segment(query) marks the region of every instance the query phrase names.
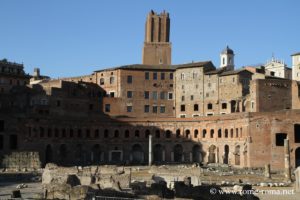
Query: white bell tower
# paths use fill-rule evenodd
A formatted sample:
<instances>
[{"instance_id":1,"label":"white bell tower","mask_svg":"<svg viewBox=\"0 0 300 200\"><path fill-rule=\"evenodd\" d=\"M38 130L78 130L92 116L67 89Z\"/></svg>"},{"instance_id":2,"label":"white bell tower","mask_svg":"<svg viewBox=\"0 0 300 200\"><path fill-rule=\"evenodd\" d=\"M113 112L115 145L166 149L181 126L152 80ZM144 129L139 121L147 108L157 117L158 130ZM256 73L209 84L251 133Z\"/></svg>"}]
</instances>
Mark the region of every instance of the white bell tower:
<instances>
[{"instance_id":1,"label":"white bell tower","mask_svg":"<svg viewBox=\"0 0 300 200\"><path fill-rule=\"evenodd\" d=\"M220 68L226 68L228 70L234 70L234 53L232 49L231 50L228 46L221 52L220 56L220 60L221 58L220 62L221 64L220 63Z\"/></svg>"}]
</instances>

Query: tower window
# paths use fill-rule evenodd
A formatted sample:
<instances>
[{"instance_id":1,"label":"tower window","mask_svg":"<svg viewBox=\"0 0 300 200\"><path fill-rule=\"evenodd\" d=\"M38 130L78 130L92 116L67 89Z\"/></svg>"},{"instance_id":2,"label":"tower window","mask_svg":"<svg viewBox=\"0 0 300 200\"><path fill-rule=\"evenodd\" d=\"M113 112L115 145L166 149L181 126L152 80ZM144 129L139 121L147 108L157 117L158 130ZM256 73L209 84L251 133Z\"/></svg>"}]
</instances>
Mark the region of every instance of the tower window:
<instances>
[{"instance_id":1,"label":"tower window","mask_svg":"<svg viewBox=\"0 0 300 200\"><path fill-rule=\"evenodd\" d=\"M153 74L153 80L157 80L157 73L155 71Z\"/></svg>"},{"instance_id":2,"label":"tower window","mask_svg":"<svg viewBox=\"0 0 300 200\"><path fill-rule=\"evenodd\" d=\"M225 65L225 58L223 58L223 65Z\"/></svg>"},{"instance_id":3,"label":"tower window","mask_svg":"<svg viewBox=\"0 0 300 200\"><path fill-rule=\"evenodd\" d=\"M131 84L133 80L132 81L132 76L130 75L128 76L127 77L127 83Z\"/></svg>"},{"instance_id":4,"label":"tower window","mask_svg":"<svg viewBox=\"0 0 300 200\"><path fill-rule=\"evenodd\" d=\"M161 80L165 80L165 73L161 73Z\"/></svg>"}]
</instances>

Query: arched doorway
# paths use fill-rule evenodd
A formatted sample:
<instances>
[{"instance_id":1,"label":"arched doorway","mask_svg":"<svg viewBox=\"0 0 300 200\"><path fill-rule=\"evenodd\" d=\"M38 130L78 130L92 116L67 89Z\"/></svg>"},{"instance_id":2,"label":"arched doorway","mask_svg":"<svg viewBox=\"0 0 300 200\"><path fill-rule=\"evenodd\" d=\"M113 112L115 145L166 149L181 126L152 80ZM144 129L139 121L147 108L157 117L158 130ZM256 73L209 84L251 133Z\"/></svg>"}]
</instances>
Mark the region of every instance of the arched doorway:
<instances>
[{"instance_id":1,"label":"arched doorway","mask_svg":"<svg viewBox=\"0 0 300 200\"><path fill-rule=\"evenodd\" d=\"M75 152L76 164L78 165L82 165L83 163L83 151L82 153L83 149L82 151L82 146L81 144L77 144L76 147Z\"/></svg>"},{"instance_id":2,"label":"arched doorway","mask_svg":"<svg viewBox=\"0 0 300 200\"><path fill-rule=\"evenodd\" d=\"M209 148L208 163L216 163L216 146L215 145L211 145Z\"/></svg>"},{"instance_id":3,"label":"arched doorway","mask_svg":"<svg viewBox=\"0 0 300 200\"><path fill-rule=\"evenodd\" d=\"M229 151L229 147L230 146L226 145L224 147L224 153L223 162L224 164L228 164L228 159Z\"/></svg>"},{"instance_id":4,"label":"arched doorway","mask_svg":"<svg viewBox=\"0 0 300 200\"><path fill-rule=\"evenodd\" d=\"M235 158L235 165L240 165L240 145L237 145L235 148L235 154L234 152Z\"/></svg>"},{"instance_id":5,"label":"arched doorway","mask_svg":"<svg viewBox=\"0 0 300 200\"><path fill-rule=\"evenodd\" d=\"M202 162L202 156L201 149L200 145L194 145L192 151L192 161L195 162L199 163Z\"/></svg>"},{"instance_id":6,"label":"arched doorway","mask_svg":"<svg viewBox=\"0 0 300 200\"><path fill-rule=\"evenodd\" d=\"M45 164L52 162L53 162L53 153L51 145L50 144L46 146L45 157Z\"/></svg>"},{"instance_id":7,"label":"arched doorway","mask_svg":"<svg viewBox=\"0 0 300 200\"><path fill-rule=\"evenodd\" d=\"M183 154L183 147L179 144L178 144L174 146L174 161L177 162L182 162Z\"/></svg>"},{"instance_id":8,"label":"arched doorway","mask_svg":"<svg viewBox=\"0 0 300 200\"><path fill-rule=\"evenodd\" d=\"M142 148L140 144L136 144L132 146L132 163L137 164L141 164L144 160L144 153Z\"/></svg>"},{"instance_id":9,"label":"arched doorway","mask_svg":"<svg viewBox=\"0 0 300 200\"><path fill-rule=\"evenodd\" d=\"M101 153L100 146L99 144L95 144L92 148L91 160L93 162L91 163L98 164L101 162Z\"/></svg>"},{"instance_id":10,"label":"arched doorway","mask_svg":"<svg viewBox=\"0 0 300 200\"><path fill-rule=\"evenodd\" d=\"M162 145L158 144L157 143L154 147L153 156L153 160L154 162L158 162L159 163L163 161L163 149Z\"/></svg>"},{"instance_id":11,"label":"arched doorway","mask_svg":"<svg viewBox=\"0 0 300 200\"><path fill-rule=\"evenodd\" d=\"M67 156L67 149L66 144L61 144L59 148L59 158L60 164L63 164L61 165L65 164Z\"/></svg>"},{"instance_id":12,"label":"arched doorway","mask_svg":"<svg viewBox=\"0 0 300 200\"><path fill-rule=\"evenodd\" d=\"M295 168L299 167L300 165L300 147L298 147L295 152Z\"/></svg>"}]
</instances>

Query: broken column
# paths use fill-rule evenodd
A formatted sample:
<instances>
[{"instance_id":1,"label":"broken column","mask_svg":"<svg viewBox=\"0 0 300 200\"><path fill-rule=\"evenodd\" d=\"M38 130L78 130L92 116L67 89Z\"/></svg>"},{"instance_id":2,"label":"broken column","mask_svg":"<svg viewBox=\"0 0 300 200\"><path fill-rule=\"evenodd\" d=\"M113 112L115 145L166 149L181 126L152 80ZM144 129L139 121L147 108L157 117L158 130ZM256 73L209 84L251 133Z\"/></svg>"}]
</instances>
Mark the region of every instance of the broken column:
<instances>
[{"instance_id":1,"label":"broken column","mask_svg":"<svg viewBox=\"0 0 300 200\"><path fill-rule=\"evenodd\" d=\"M295 176L295 180L296 178L295 183L295 190L296 192L300 192L300 167L297 167L295 171L294 170Z\"/></svg>"},{"instance_id":2,"label":"broken column","mask_svg":"<svg viewBox=\"0 0 300 200\"><path fill-rule=\"evenodd\" d=\"M149 163L148 163L150 167L152 164L152 136L150 133L149 138L149 157L148 155L149 159Z\"/></svg>"},{"instance_id":3,"label":"broken column","mask_svg":"<svg viewBox=\"0 0 300 200\"><path fill-rule=\"evenodd\" d=\"M265 178L271 178L270 171L270 164L266 164L265 167L265 169L264 174Z\"/></svg>"},{"instance_id":4,"label":"broken column","mask_svg":"<svg viewBox=\"0 0 300 200\"><path fill-rule=\"evenodd\" d=\"M290 162L290 154L289 141L288 136L284 141L284 160L285 176L285 181L290 182L291 180Z\"/></svg>"}]
</instances>

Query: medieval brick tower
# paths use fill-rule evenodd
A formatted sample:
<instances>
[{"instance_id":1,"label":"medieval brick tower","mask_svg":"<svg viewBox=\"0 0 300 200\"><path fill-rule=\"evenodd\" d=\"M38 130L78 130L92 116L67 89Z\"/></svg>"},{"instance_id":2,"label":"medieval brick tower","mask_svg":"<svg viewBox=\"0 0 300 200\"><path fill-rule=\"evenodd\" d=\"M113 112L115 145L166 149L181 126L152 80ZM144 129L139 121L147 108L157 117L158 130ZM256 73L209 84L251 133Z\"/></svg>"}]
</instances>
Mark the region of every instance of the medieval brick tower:
<instances>
[{"instance_id":1,"label":"medieval brick tower","mask_svg":"<svg viewBox=\"0 0 300 200\"><path fill-rule=\"evenodd\" d=\"M152 65L167 64L167 65L171 64L171 43L169 42L170 32L170 22L169 13L164 11L158 15L158 14L151 10L147 17L145 28L145 38L143 50L143 64Z\"/></svg>"}]
</instances>

